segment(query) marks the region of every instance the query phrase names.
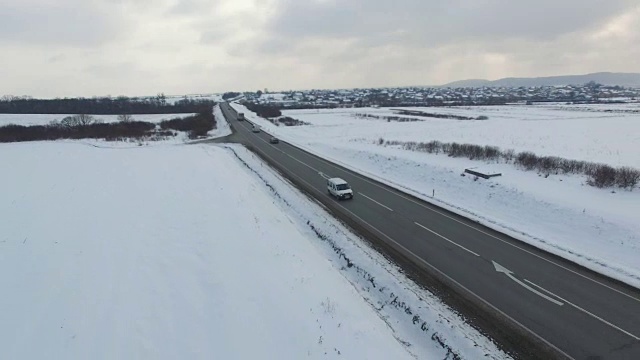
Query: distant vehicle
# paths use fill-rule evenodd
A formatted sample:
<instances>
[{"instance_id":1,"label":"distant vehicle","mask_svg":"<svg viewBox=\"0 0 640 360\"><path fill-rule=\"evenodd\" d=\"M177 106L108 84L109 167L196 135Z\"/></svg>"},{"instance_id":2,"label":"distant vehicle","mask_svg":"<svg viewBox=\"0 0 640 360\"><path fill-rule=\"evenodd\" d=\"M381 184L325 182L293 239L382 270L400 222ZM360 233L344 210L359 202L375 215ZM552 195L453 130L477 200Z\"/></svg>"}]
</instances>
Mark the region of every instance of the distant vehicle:
<instances>
[{"instance_id":1,"label":"distant vehicle","mask_svg":"<svg viewBox=\"0 0 640 360\"><path fill-rule=\"evenodd\" d=\"M277 144L279 143L279 139L277 138L272 136L269 141L270 141L271 144Z\"/></svg>"},{"instance_id":2,"label":"distant vehicle","mask_svg":"<svg viewBox=\"0 0 640 360\"><path fill-rule=\"evenodd\" d=\"M238 113L237 119L239 120L237 121L241 121L245 120L245 116L244 113Z\"/></svg>"},{"instance_id":3,"label":"distant vehicle","mask_svg":"<svg viewBox=\"0 0 640 360\"><path fill-rule=\"evenodd\" d=\"M254 125L253 124L252 131L252 132L257 133L261 132L260 131L260 128L258 126Z\"/></svg>"},{"instance_id":4,"label":"distant vehicle","mask_svg":"<svg viewBox=\"0 0 640 360\"><path fill-rule=\"evenodd\" d=\"M333 196L340 200L341 199L353 199L353 192L348 183L344 180L340 178L331 178L327 180L327 185L328 193Z\"/></svg>"}]
</instances>

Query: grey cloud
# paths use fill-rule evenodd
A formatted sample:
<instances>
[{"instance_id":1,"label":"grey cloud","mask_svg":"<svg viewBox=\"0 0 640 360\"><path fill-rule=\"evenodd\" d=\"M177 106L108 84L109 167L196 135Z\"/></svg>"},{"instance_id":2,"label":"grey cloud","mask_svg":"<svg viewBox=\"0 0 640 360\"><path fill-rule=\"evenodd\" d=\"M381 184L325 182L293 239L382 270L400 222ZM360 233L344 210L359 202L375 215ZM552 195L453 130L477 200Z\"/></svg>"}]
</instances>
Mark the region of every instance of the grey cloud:
<instances>
[{"instance_id":1,"label":"grey cloud","mask_svg":"<svg viewBox=\"0 0 640 360\"><path fill-rule=\"evenodd\" d=\"M284 0L267 30L273 37L285 38L295 41L310 37L357 38L368 44L385 44L391 35L396 41L424 46L432 46L450 42L474 39L496 39L519 38L549 40L570 32L582 30L638 4L630 0L540 0L536 1L488 0L467 1L461 0L407 0L400 2L384 0L354 0L331 3L315 1Z\"/></svg>"},{"instance_id":2,"label":"grey cloud","mask_svg":"<svg viewBox=\"0 0 640 360\"><path fill-rule=\"evenodd\" d=\"M640 71L634 59L640 57L640 10L637 0L539 0L535 2L515 0L249 0L239 2L235 0L0 0L0 52L5 53L0 70L0 94L36 92L67 95L169 93L238 89L276 89L353 87L438 84L463 78L494 78L508 76L536 76L599 71ZM615 17L628 12L633 25L623 22L597 36L592 36Z\"/></svg>"},{"instance_id":3,"label":"grey cloud","mask_svg":"<svg viewBox=\"0 0 640 360\"><path fill-rule=\"evenodd\" d=\"M39 2L27 2L15 1L0 8L0 42L9 42L16 43L85 46L99 45L112 40L115 36L123 31L126 24L118 18L116 11L109 12L100 7L93 6L82 1L62 1L57 3L45 1Z\"/></svg>"},{"instance_id":4,"label":"grey cloud","mask_svg":"<svg viewBox=\"0 0 640 360\"><path fill-rule=\"evenodd\" d=\"M169 15L201 15L204 13L209 13L219 5L220 0L180 0L172 6L168 8L166 14Z\"/></svg>"},{"instance_id":5,"label":"grey cloud","mask_svg":"<svg viewBox=\"0 0 640 360\"><path fill-rule=\"evenodd\" d=\"M63 54L57 54L50 57L49 56L48 62L51 63L55 63L63 61L65 61L67 57Z\"/></svg>"},{"instance_id":6,"label":"grey cloud","mask_svg":"<svg viewBox=\"0 0 640 360\"><path fill-rule=\"evenodd\" d=\"M233 30L231 27L219 26L208 26L200 31L200 41L205 44L217 43L221 42L225 38L230 36L233 34Z\"/></svg>"},{"instance_id":7,"label":"grey cloud","mask_svg":"<svg viewBox=\"0 0 640 360\"><path fill-rule=\"evenodd\" d=\"M100 77L109 78L118 77L124 75L130 76L135 73L139 72L141 70L134 63L130 62L116 62L118 63L99 64L95 64L87 66L83 69L85 73L95 76Z\"/></svg>"},{"instance_id":8,"label":"grey cloud","mask_svg":"<svg viewBox=\"0 0 640 360\"><path fill-rule=\"evenodd\" d=\"M231 55L258 58L263 62L276 63L289 62L297 70L295 80L286 80L286 73L282 73L281 81L300 87L305 83L333 84L337 86L424 84L435 84L465 77L515 76L519 70L532 75L547 75L549 71L571 71L577 55L589 49L590 44L575 41L613 18L638 6L636 1L574 0L541 0L534 2L503 0L406 0L395 2L384 0L307 1L282 0L271 19L262 30L261 36L251 40L251 44L241 42L229 44ZM593 60L584 64L584 71L621 70ZM493 54L504 59L504 66L482 57L486 54ZM543 44L545 51L535 52Z\"/></svg>"}]
</instances>

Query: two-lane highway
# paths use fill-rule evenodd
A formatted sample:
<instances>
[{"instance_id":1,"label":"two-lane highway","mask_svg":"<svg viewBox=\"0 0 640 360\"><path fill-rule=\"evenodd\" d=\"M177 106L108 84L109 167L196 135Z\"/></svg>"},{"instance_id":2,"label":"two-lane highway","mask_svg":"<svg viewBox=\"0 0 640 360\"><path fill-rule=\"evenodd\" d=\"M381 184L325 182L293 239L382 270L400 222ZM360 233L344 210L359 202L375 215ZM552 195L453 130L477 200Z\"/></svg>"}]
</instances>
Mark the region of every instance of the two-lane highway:
<instances>
[{"instance_id":1,"label":"two-lane highway","mask_svg":"<svg viewBox=\"0 0 640 360\"><path fill-rule=\"evenodd\" d=\"M640 291L585 269L570 262L549 254L460 216L418 199L300 149L288 143L269 144L269 133L251 133L251 122L237 120L237 113L225 102L221 107L225 116L235 130L234 139L249 147L307 193L322 203L347 224L358 224L354 228L374 243L381 242L430 276L451 288L453 293L477 305L477 310L491 315L495 320L481 322L480 327L493 335L513 331L523 334L532 342L528 345L548 352L533 353L518 348L519 344L512 343L504 345L522 357L545 358L550 355L578 359L640 359ZM341 177L350 183L356 195L352 201L337 201L326 193L326 177ZM460 310L470 318L475 317ZM447 303L456 303L450 298Z\"/></svg>"}]
</instances>

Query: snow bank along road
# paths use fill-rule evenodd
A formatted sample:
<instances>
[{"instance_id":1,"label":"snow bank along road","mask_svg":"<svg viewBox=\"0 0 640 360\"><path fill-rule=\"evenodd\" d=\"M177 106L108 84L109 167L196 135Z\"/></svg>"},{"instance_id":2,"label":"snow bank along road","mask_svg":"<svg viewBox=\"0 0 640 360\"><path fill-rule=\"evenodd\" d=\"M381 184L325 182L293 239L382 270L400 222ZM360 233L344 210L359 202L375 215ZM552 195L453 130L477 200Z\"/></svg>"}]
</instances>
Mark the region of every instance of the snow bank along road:
<instances>
[{"instance_id":1,"label":"snow bank along road","mask_svg":"<svg viewBox=\"0 0 640 360\"><path fill-rule=\"evenodd\" d=\"M462 217L415 198L299 149L287 143L269 144L269 133L251 133L251 122L237 122L235 110L225 103L222 107L223 113L237 132L228 139L239 141L252 149L305 191L329 208L336 216L359 231L371 241L416 272L419 282L445 285L446 298L508 348L523 357L543 358L541 350L559 357L579 359L640 359L640 290L631 287L590 271ZM352 185L355 195L353 201L337 202L326 194L326 177L342 177Z\"/></svg>"}]
</instances>

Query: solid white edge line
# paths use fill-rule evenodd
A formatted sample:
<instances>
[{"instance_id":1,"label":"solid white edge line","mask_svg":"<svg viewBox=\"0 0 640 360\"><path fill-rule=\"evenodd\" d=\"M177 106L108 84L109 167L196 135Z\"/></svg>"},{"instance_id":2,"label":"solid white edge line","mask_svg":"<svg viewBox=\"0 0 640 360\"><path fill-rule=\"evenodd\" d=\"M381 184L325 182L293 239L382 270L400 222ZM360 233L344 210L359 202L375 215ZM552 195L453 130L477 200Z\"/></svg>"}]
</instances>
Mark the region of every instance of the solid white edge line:
<instances>
[{"instance_id":1,"label":"solid white edge line","mask_svg":"<svg viewBox=\"0 0 640 360\"><path fill-rule=\"evenodd\" d=\"M470 253L474 255L479 257L480 255L457 243L445 237L434 231L419 223L415 222L414 223L414 224L435 235L453 244Z\"/></svg>"},{"instance_id":2,"label":"solid white edge line","mask_svg":"<svg viewBox=\"0 0 640 360\"><path fill-rule=\"evenodd\" d=\"M388 210L393 212L393 209L390 208L377 201L370 197L360 192L358 192L358 194L366 198L382 207Z\"/></svg>"},{"instance_id":3,"label":"solid white edge line","mask_svg":"<svg viewBox=\"0 0 640 360\"><path fill-rule=\"evenodd\" d=\"M637 336L621 328L586 310L568 301L557 295L552 293L545 289L526 279L525 280L526 282L541 289L541 290L553 295L562 300L568 304L581 311L596 319L617 330L635 339L636 340L640 341L640 337Z\"/></svg>"},{"instance_id":4,"label":"solid white edge line","mask_svg":"<svg viewBox=\"0 0 640 360\"><path fill-rule=\"evenodd\" d=\"M535 338L569 359L575 360L575 359L559 348L521 323L498 308L463 285L445 273L429 263L381 231L340 204L336 202L336 205L356 218L389 240L424 264L429 267L454 284L470 294L484 304L529 333ZM312 189L319 193L320 191L315 188L301 177L291 172L291 174L306 184ZM278 165L284 166L267 154L264 152L264 156L268 157Z\"/></svg>"}]
</instances>

